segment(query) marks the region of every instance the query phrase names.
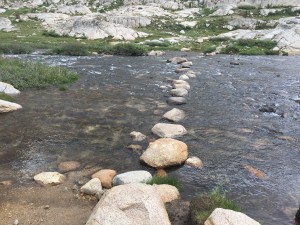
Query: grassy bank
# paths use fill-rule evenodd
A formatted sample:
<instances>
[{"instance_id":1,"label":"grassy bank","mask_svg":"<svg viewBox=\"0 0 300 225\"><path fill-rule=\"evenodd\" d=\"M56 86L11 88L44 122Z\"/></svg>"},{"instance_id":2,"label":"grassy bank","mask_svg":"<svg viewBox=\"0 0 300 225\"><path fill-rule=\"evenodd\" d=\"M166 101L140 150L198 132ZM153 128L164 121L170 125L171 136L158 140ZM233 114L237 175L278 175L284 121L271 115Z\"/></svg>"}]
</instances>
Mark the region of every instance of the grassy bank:
<instances>
[{"instance_id":1,"label":"grassy bank","mask_svg":"<svg viewBox=\"0 0 300 225\"><path fill-rule=\"evenodd\" d=\"M0 81L8 83L12 85L16 88L22 90L29 88L44 88L50 86L58 86L74 82L79 78L76 73L66 68L62 67L54 67L39 63L35 63L27 61L22 61L14 59L10 59L0 58Z\"/></svg>"}]
</instances>

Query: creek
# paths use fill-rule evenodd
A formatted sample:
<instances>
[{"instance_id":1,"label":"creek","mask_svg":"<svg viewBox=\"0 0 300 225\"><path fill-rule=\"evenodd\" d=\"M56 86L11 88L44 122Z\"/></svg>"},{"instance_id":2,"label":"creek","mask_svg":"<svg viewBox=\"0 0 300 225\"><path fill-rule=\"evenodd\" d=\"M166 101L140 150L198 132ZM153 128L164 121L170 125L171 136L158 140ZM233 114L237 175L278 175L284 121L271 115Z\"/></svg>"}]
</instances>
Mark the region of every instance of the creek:
<instances>
[{"instance_id":1,"label":"creek","mask_svg":"<svg viewBox=\"0 0 300 225\"><path fill-rule=\"evenodd\" d=\"M228 196L241 206L246 214L265 225L291 225L300 201L300 141L300 107L299 103L300 95L300 57L264 56L233 56L221 55L206 57L201 56L195 53L168 52L167 56L159 57L131 57L111 56L77 57L31 55L7 56L43 62L53 65L62 65L78 72L81 78L78 82L69 86L67 91L61 91L57 88L50 88L43 90L25 90L15 99L24 109L11 113L0 115L0 180L11 179L18 185L33 183L32 176L43 171L56 171L58 162L76 160L85 165L116 169L119 173L134 170L145 169L154 174L154 170L140 163L138 154L128 150L127 146L133 143L129 135L132 130L139 131L147 135L149 139L155 138L150 129L158 122L166 122L161 116L173 106L157 110L157 103L165 103L169 93L159 86L171 87L168 78L177 79L179 75L174 72L178 65L168 64L164 61L174 56L185 55L193 64L191 69L197 73L197 77L189 80L191 88L186 105L176 107L185 110L188 117L180 123L188 130L188 135L177 139L184 141L189 146L189 155L201 157L205 167L200 170L185 166L167 169L169 174L178 178L182 184L181 192L184 199L191 199L200 192L211 191L216 185L222 185L224 189L229 190ZM260 179L251 175L244 167L250 165L264 172L268 178ZM276 109L275 113L260 112L262 105L270 105ZM147 148L147 142L142 142L143 148ZM231 65L232 61L238 62L239 65Z\"/></svg>"}]
</instances>

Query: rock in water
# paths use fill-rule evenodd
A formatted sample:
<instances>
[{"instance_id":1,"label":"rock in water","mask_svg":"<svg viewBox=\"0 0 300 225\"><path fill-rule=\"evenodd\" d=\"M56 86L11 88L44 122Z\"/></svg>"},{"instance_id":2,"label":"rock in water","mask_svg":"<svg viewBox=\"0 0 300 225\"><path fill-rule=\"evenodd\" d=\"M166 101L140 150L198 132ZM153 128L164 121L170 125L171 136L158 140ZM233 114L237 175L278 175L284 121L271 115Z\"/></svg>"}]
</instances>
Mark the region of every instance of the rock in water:
<instances>
[{"instance_id":1,"label":"rock in water","mask_svg":"<svg viewBox=\"0 0 300 225\"><path fill-rule=\"evenodd\" d=\"M152 175L147 171L141 170L139 171L132 171L120 174L114 177L114 178L112 182L114 186L119 185L131 183L145 183L152 178Z\"/></svg>"},{"instance_id":2,"label":"rock in water","mask_svg":"<svg viewBox=\"0 0 300 225\"><path fill-rule=\"evenodd\" d=\"M80 163L76 161L67 161L59 163L58 167L59 171L64 172L72 171L78 169L80 167Z\"/></svg>"},{"instance_id":3,"label":"rock in water","mask_svg":"<svg viewBox=\"0 0 300 225\"><path fill-rule=\"evenodd\" d=\"M3 100L0 100L0 113L2 113L14 111L22 108L22 106L18 104Z\"/></svg>"},{"instance_id":4,"label":"rock in water","mask_svg":"<svg viewBox=\"0 0 300 225\"><path fill-rule=\"evenodd\" d=\"M171 166L176 165L182 164L187 158L188 154L188 149L187 145L183 142L174 139L168 138L161 138L149 144L148 148L146 150L139 159L141 160L150 166L156 168L163 168Z\"/></svg>"},{"instance_id":5,"label":"rock in water","mask_svg":"<svg viewBox=\"0 0 300 225\"><path fill-rule=\"evenodd\" d=\"M145 135L140 132L132 131L130 134L130 135L133 139L135 141L142 141L146 139L146 135Z\"/></svg>"},{"instance_id":6,"label":"rock in water","mask_svg":"<svg viewBox=\"0 0 300 225\"><path fill-rule=\"evenodd\" d=\"M163 115L163 118L167 119L174 122L178 122L184 119L185 117L186 116L184 111L176 108L173 108L173 109L167 112Z\"/></svg>"},{"instance_id":7,"label":"rock in water","mask_svg":"<svg viewBox=\"0 0 300 225\"><path fill-rule=\"evenodd\" d=\"M64 182L66 177L63 175L57 172L43 172L39 174L34 176L34 180L39 184L45 186L51 186L60 184Z\"/></svg>"},{"instance_id":8,"label":"rock in water","mask_svg":"<svg viewBox=\"0 0 300 225\"><path fill-rule=\"evenodd\" d=\"M262 171L258 169L253 167L251 165L247 165L243 167L253 176L263 180L263 179L267 179L267 175Z\"/></svg>"},{"instance_id":9,"label":"rock in water","mask_svg":"<svg viewBox=\"0 0 300 225\"><path fill-rule=\"evenodd\" d=\"M186 98L182 97L170 97L167 99L167 103L170 105L181 105L186 104L187 100L186 102Z\"/></svg>"},{"instance_id":10,"label":"rock in water","mask_svg":"<svg viewBox=\"0 0 300 225\"><path fill-rule=\"evenodd\" d=\"M133 184L128 184L114 187L105 193L95 207L91 215L86 224L87 225L171 225L164 204L161 199L158 193L154 187L150 185L137 183Z\"/></svg>"},{"instance_id":11,"label":"rock in water","mask_svg":"<svg viewBox=\"0 0 300 225\"><path fill-rule=\"evenodd\" d=\"M180 199L180 194L177 188L174 186L166 184L163 184L159 185L153 185L159 194L163 202L166 203L170 202L177 199Z\"/></svg>"},{"instance_id":12,"label":"rock in water","mask_svg":"<svg viewBox=\"0 0 300 225\"><path fill-rule=\"evenodd\" d=\"M188 91L186 89L182 88L177 88L179 89L172 89L170 92L170 93L172 96L183 97L187 95L188 95Z\"/></svg>"},{"instance_id":13,"label":"rock in water","mask_svg":"<svg viewBox=\"0 0 300 225\"><path fill-rule=\"evenodd\" d=\"M151 130L152 132L160 137L171 138L179 137L185 135L187 132L185 128L181 125L177 124L157 123Z\"/></svg>"},{"instance_id":14,"label":"rock in water","mask_svg":"<svg viewBox=\"0 0 300 225\"><path fill-rule=\"evenodd\" d=\"M92 178L99 178L103 187L107 188L111 188L112 186L112 181L115 176L116 176L117 172L114 170L108 169L105 169L101 170L97 172L92 175Z\"/></svg>"},{"instance_id":15,"label":"rock in water","mask_svg":"<svg viewBox=\"0 0 300 225\"><path fill-rule=\"evenodd\" d=\"M101 182L99 179L100 178L94 178L92 179L80 188L80 191L86 194L93 195L97 193L98 192L102 191L102 187Z\"/></svg>"},{"instance_id":16,"label":"rock in water","mask_svg":"<svg viewBox=\"0 0 300 225\"><path fill-rule=\"evenodd\" d=\"M170 59L167 61L175 64L179 64L189 61L185 58L181 57L175 57Z\"/></svg>"},{"instance_id":17,"label":"rock in water","mask_svg":"<svg viewBox=\"0 0 300 225\"><path fill-rule=\"evenodd\" d=\"M15 95L20 94L20 91L16 89L11 85L7 83L1 82L0 83L0 92L2 92L8 95Z\"/></svg>"},{"instance_id":18,"label":"rock in water","mask_svg":"<svg viewBox=\"0 0 300 225\"><path fill-rule=\"evenodd\" d=\"M197 157L193 156L194 157L190 157L186 160L186 164L192 167L201 169L202 167L203 169L203 164L201 159Z\"/></svg>"},{"instance_id":19,"label":"rock in water","mask_svg":"<svg viewBox=\"0 0 300 225\"><path fill-rule=\"evenodd\" d=\"M205 222L204 225L259 225L261 224L246 215L242 213L231 210L219 208L216 208Z\"/></svg>"}]
</instances>

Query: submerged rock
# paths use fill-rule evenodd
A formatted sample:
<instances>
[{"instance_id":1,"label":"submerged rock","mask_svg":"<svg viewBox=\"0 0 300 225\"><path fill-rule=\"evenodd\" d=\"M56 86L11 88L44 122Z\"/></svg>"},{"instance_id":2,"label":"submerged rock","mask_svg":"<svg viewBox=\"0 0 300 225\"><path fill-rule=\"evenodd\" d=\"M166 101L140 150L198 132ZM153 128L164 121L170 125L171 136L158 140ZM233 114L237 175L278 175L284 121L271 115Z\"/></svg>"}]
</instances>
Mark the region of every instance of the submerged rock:
<instances>
[{"instance_id":1,"label":"submerged rock","mask_svg":"<svg viewBox=\"0 0 300 225\"><path fill-rule=\"evenodd\" d=\"M188 149L187 145L183 142L170 138L161 138L151 143L150 143L148 147L145 152L144 152L140 158L141 160L150 166L156 168L163 168L171 166L176 165L182 164L187 158L188 154Z\"/></svg>"},{"instance_id":2,"label":"submerged rock","mask_svg":"<svg viewBox=\"0 0 300 225\"><path fill-rule=\"evenodd\" d=\"M14 111L22 108L22 106L18 104L3 100L0 100L0 113L4 113Z\"/></svg>"},{"instance_id":3,"label":"submerged rock","mask_svg":"<svg viewBox=\"0 0 300 225\"><path fill-rule=\"evenodd\" d=\"M175 64L179 64L189 61L185 58L181 57L176 57L169 59L168 62Z\"/></svg>"},{"instance_id":4,"label":"submerged rock","mask_svg":"<svg viewBox=\"0 0 300 225\"><path fill-rule=\"evenodd\" d=\"M114 170L110 169L105 169L101 170L97 172L92 175L92 178L97 178L101 181L101 185L105 188L109 188L108 189L112 187L112 183L113 179L117 174L118 173Z\"/></svg>"},{"instance_id":5,"label":"submerged rock","mask_svg":"<svg viewBox=\"0 0 300 225\"><path fill-rule=\"evenodd\" d=\"M191 157L189 157L186 161L186 165L196 168L200 168L199 169L203 168L203 164L201 159L195 156Z\"/></svg>"},{"instance_id":6,"label":"submerged rock","mask_svg":"<svg viewBox=\"0 0 300 225\"><path fill-rule=\"evenodd\" d=\"M34 180L39 184L45 186L51 186L60 184L64 182L66 178L64 175L57 172L43 172L34 176Z\"/></svg>"},{"instance_id":7,"label":"submerged rock","mask_svg":"<svg viewBox=\"0 0 300 225\"><path fill-rule=\"evenodd\" d=\"M244 166L245 170L246 170L253 176L255 177L264 180L262 179L267 179L267 175L262 171L258 169L253 167L254 166L248 165L246 165Z\"/></svg>"},{"instance_id":8,"label":"submerged rock","mask_svg":"<svg viewBox=\"0 0 300 225\"><path fill-rule=\"evenodd\" d=\"M186 98L182 97L170 97L167 99L167 103L171 105L180 105L185 104L187 103Z\"/></svg>"},{"instance_id":9,"label":"submerged rock","mask_svg":"<svg viewBox=\"0 0 300 225\"><path fill-rule=\"evenodd\" d=\"M102 197L99 202L95 207L93 211L86 224L87 225L113 225L117 224L128 225L171 225L163 202L160 196L154 187L150 185L136 183L134 184L127 184L119 186L114 187L105 193Z\"/></svg>"},{"instance_id":10,"label":"submerged rock","mask_svg":"<svg viewBox=\"0 0 300 225\"><path fill-rule=\"evenodd\" d=\"M242 213L231 210L219 208L216 208L205 222L204 225L250 225L259 225L261 224L246 215Z\"/></svg>"},{"instance_id":11,"label":"submerged rock","mask_svg":"<svg viewBox=\"0 0 300 225\"><path fill-rule=\"evenodd\" d=\"M133 139L133 141L138 141L136 142L142 141L146 139L146 135L145 135L140 132L132 131L130 134L130 135Z\"/></svg>"},{"instance_id":12,"label":"submerged rock","mask_svg":"<svg viewBox=\"0 0 300 225\"><path fill-rule=\"evenodd\" d=\"M152 176L148 171L142 170L138 170L140 171L131 171L117 175L114 177L112 182L114 186L126 184L133 183L145 183L152 178Z\"/></svg>"},{"instance_id":13,"label":"submerged rock","mask_svg":"<svg viewBox=\"0 0 300 225\"><path fill-rule=\"evenodd\" d=\"M187 81L183 80L173 80L173 87L174 89L183 88L187 90L190 90L190 86Z\"/></svg>"},{"instance_id":14,"label":"submerged rock","mask_svg":"<svg viewBox=\"0 0 300 225\"><path fill-rule=\"evenodd\" d=\"M67 162L63 162L59 163L58 167L59 171L64 172L72 171L78 169L80 167L80 163L77 161L65 161Z\"/></svg>"},{"instance_id":15,"label":"submerged rock","mask_svg":"<svg viewBox=\"0 0 300 225\"><path fill-rule=\"evenodd\" d=\"M159 56L166 55L166 52L162 51L157 51L153 50L149 52L148 55L149 56Z\"/></svg>"}]
</instances>

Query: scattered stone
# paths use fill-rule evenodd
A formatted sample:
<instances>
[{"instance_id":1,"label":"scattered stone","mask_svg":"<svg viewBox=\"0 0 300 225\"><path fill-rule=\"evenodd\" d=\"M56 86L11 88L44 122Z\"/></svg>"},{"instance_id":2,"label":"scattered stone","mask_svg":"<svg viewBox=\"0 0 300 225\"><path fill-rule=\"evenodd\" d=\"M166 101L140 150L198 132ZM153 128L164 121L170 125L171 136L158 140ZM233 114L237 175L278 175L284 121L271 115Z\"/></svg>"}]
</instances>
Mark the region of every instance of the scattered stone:
<instances>
[{"instance_id":1,"label":"scattered stone","mask_svg":"<svg viewBox=\"0 0 300 225\"><path fill-rule=\"evenodd\" d=\"M10 180L3 180L5 181L1 181L0 184L0 185L4 185L4 186L8 187L12 185L12 181Z\"/></svg>"},{"instance_id":2,"label":"scattered stone","mask_svg":"<svg viewBox=\"0 0 300 225\"><path fill-rule=\"evenodd\" d=\"M275 104L269 104L271 105L266 104L266 105L261 106L259 109L260 112L275 113L276 111Z\"/></svg>"},{"instance_id":3,"label":"scattered stone","mask_svg":"<svg viewBox=\"0 0 300 225\"><path fill-rule=\"evenodd\" d=\"M140 160L141 160L150 166L156 168L163 168L175 165L179 165L186 161L188 154L188 149L187 145L183 142L174 139L168 138L162 138L150 143L148 147L145 152L144 152L140 158Z\"/></svg>"},{"instance_id":4,"label":"scattered stone","mask_svg":"<svg viewBox=\"0 0 300 225\"><path fill-rule=\"evenodd\" d=\"M234 13L233 8L235 8L231 5L223 5L219 6L217 10L213 13L210 15L215 16L221 16L232 15Z\"/></svg>"},{"instance_id":5,"label":"scattered stone","mask_svg":"<svg viewBox=\"0 0 300 225\"><path fill-rule=\"evenodd\" d=\"M167 176L167 172L163 169L157 169L156 174L155 175L159 177L166 177Z\"/></svg>"},{"instance_id":6,"label":"scattered stone","mask_svg":"<svg viewBox=\"0 0 300 225\"><path fill-rule=\"evenodd\" d=\"M34 180L39 184L45 186L51 186L60 184L64 182L66 178L64 175L57 172L43 172L34 176Z\"/></svg>"},{"instance_id":7,"label":"scattered stone","mask_svg":"<svg viewBox=\"0 0 300 225\"><path fill-rule=\"evenodd\" d=\"M182 53L183 52L187 52L191 51L191 48L181 48Z\"/></svg>"},{"instance_id":8,"label":"scattered stone","mask_svg":"<svg viewBox=\"0 0 300 225\"><path fill-rule=\"evenodd\" d=\"M9 31L14 31L15 29L11 22L8 18L2 17L0 17L0 31L11 32Z\"/></svg>"},{"instance_id":9,"label":"scattered stone","mask_svg":"<svg viewBox=\"0 0 300 225\"><path fill-rule=\"evenodd\" d=\"M59 163L58 168L60 172L65 172L77 170L80 166L80 163L77 161L65 161L67 162L63 162Z\"/></svg>"},{"instance_id":10,"label":"scattered stone","mask_svg":"<svg viewBox=\"0 0 300 225\"><path fill-rule=\"evenodd\" d=\"M167 103L171 105L179 105L186 104L186 99L183 97L170 97L167 99Z\"/></svg>"},{"instance_id":11,"label":"scattered stone","mask_svg":"<svg viewBox=\"0 0 300 225\"><path fill-rule=\"evenodd\" d=\"M101 182L101 184L104 188L108 188L108 189L112 187L112 182L113 178L117 175L117 172L115 170L109 169L105 169L101 170L95 173L90 177L94 178L98 178Z\"/></svg>"},{"instance_id":12,"label":"scattered stone","mask_svg":"<svg viewBox=\"0 0 300 225\"><path fill-rule=\"evenodd\" d=\"M126 147L129 149L130 149L135 152L140 152L142 150L142 146L140 145L134 144L132 144Z\"/></svg>"},{"instance_id":13,"label":"scattered stone","mask_svg":"<svg viewBox=\"0 0 300 225\"><path fill-rule=\"evenodd\" d=\"M162 184L160 185L153 185L159 194L161 198L164 203L167 203L180 198L180 194L177 188L174 186L166 184Z\"/></svg>"},{"instance_id":14,"label":"scattered stone","mask_svg":"<svg viewBox=\"0 0 300 225\"><path fill-rule=\"evenodd\" d=\"M133 141L139 141L137 142L142 141L146 139L146 135L145 135L140 132L132 131L130 134L130 135L133 139Z\"/></svg>"},{"instance_id":15,"label":"scattered stone","mask_svg":"<svg viewBox=\"0 0 300 225\"><path fill-rule=\"evenodd\" d=\"M232 61L231 60L230 65L239 65L241 64L237 61Z\"/></svg>"},{"instance_id":16,"label":"scattered stone","mask_svg":"<svg viewBox=\"0 0 300 225\"><path fill-rule=\"evenodd\" d=\"M185 117L186 116L184 111L176 108L173 108L173 109L167 112L163 115L163 118L167 119L174 122L178 122L184 119Z\"/></svg>"},{"instance_id":17,"label":"scattered stone","mask_svg":"<svg viewBox=\"0 0 300 225\"><path fill-rule=\"evenodd\" d=\"M164 102L158 102L157 101L156 106L158 109L163 109L168 107L168 105Z\"/></svg>"},{"instance_id":18,"label":"scattered stone","mask_svg":"<svg viewBox=\"0 0 300 225\"><path fill-rule=\"evenodd\" d=\"M13 223L13 225L19 225L19 222L17 218Z\"/></svg>"},{"instance_id":19,"label":"scattered stone","mask_svg":"<svg viewBox=\"0 0 300 225\"><path fill-rule=\"evenodd\" d=\"M157 51L153 50L149 52L148 55L149 56L160 56L165 55L167 54L163 51Z\"/></svg>"},{"instance_id":20,"label":"scattered stone","mask_svg":"<svg viewBox=\"0 0 300 225\"><path fill-rule=\"evenodd\" d=\"M174 71L177 73L184 73L188 71L190 69L188 68L179 68Z\"/></svg>"},{"instance_id":21,"label":"scattered stone","mask_svg":"<svg viewBox=\"0 0 300 225\"><path fill-rule=\"evenodd\" d=\"M242 225L240 224L247 225L259 225L261 224L246 215L242 213L231 210L219 208L216 208L205 222L204 224L207 225Z\"/></svg>"},{"instance_id":22,"label":"scattered stone","mask_svg":"<svg viewBox=\"0 0 300 225\"><path fill-rule=\"evenodd\" d=\"M168 62L176 64L181 64L188 61L186 58L180 57L176 57L169 59Z\"/></svg>"},{"instance_id":23,"label":"scattered stone","mask_svg":"<svg viewBox=\"0 0 300 225\"><path fill-rule=\"evenodd\" d=\"M184 21L179 24L186 28L194 28L197 24L199 22L195 21Z\"/></svg>"},{"instance_id":24,"label":"scattered stone","mask_svg":"<svg viewBox=\"0 0 300 225\"><path fill-rule=\"evenodd\" d=\"M179 80L189 80L189 76L188 76L184 74L185 75L181 75L179 78Z\"/></svg>"},{"instance_id":25,"label":"scattered stone","mask_svg":"<svg viewBox=\"0 0 300 225\"><path fill-rule=\"evenodd\" d=\"M114 186L126 184L133 183L145 183L152 178L152 176L148 171L142 170L138 170L140 171L132 171L120 174L114 177L113 182L112 180L113 186Z\"/></svg>"},{"instance_id":26,"label":"scattered stone","mask_svg":"<svg viewBox=\"0 0 300 225\"><path fill-rule=\"evenodd\" d=\"M192 62L188 61L186 62L184 62L181 64L182 68L189 68L194 64Z\"/></svg>"},{"instance_id":27,"label":"scattered stone","mask_svg":"<svg viewBox=\"0 0 300 225\"><path fill-rule=\"evenodd\" d=\"M95 207L91 215L86 224L87 225L111 225L116 224L131 225L139 225L144 224L150 225L154 224L165 225L171 225L164 204L161 199L158 193L154 187L150 185L136 183L134 184L127 184L119 186L114 187L109 191L104 194L98 203Z\"/></svg>"},{"instance_id":28,"label":"scattered stone","mask_svg":"<svg viewBox=\"0 0 300 225\"><path fill-rule=\"evenodd\" d=\"M180 30L179 34L180 33L181 34L185 34L185 31L184 30Z\"/></svg>"},{"instance_id":29,"label":"scattered stone","mask_svg":"<svg viewBox=\"0 0 300 225\"><path fill-rule=\"evenodd\" d=\"M203 168L203 164L201 159L195 156L191 157L189 157L186 161L186 165L196 168L200 168L199 169Z\"/></svg>"},{"instance_id":30,"label":"scattered stone","mask_svg":"<svg viewBox=\"0 0 300 225\"><path fill-rule=\"evenodd\" d=\"M2 92L8 95L15 95L20 94L20 91L16 89L11 85L7 83L1 82L0 80L0 92Z\"/></svg>"},{"instance_id":31,"label":"scattered stone","mask_svg":"<svg viewBox=\"0 0 300 225\"><path fill-rule=\"evenodd\" d=\"M172 89L170 92L170 93L172 96L183 97L187 95L188 95L188 91L187 90L182 88L177 88L179 89Z\"/></svg>"},{"instance_id":32,"label":"scattered stone","mask_svg":"<svg viewBox=\"0 0 300 225\"><path fill-rule=\"evenodd\" d=\"M3 100L0 100L0 113L4 113L14 111L22 108L22 106L18 104Z\"/></svg>"},{"instance_id":33,"label":"scattered stone","mask_svg":"<svg viewBox=\"0 0 300 225\"><path fill-rule=\"evenodd\" d=\"M46 210L50 209L50 206L49 205L45 205L43 208Z\"/></svg>"},{"instance_id":34,"label":"scattered stone","mask_svg":"<svg viewBox=\"0 0 300 225\"><path fill-rule=\"evenodd\" d=\"M188 71L186 72L188 73L183 74L189 77L190 78L195 78L196 76L195 72L190 70Z\"/></svg>"},{"instance_id":35,"label":"scattered stone","mask_svg":"<svg viewBox=\"0 0 300 225\"><path fill-rule=\"evenodd\" d=\"M99 178L94 178L89 181L83 186L80 189L81 192L86 194L93 195L97 193L97 192L102 190L102 187L101 182Z\"/></svg>"},{"instance_id":36,"label":"scattered stone","mask_svg":"<svg viewBox=\"0 0 300 225\"><path fill-rule=\"evenodd\" d=\"M169 138L173 138L182 136L186 134L187 132L185 128L181 125L177 124L157 123L151 130L152 132L160 137Z\"/></svg>"},{"instance_id":37,"label":"scattered stone","mask_svg":"<svg viewBox=\"0 0 300 225\"><path fill-rule=\"evenodd\" d=\"M284 140L292 142L296 142L296 138L289 136L278 136L278 139Z\"/></svg>"},{"instance_id":38,"label":"scattered stone","mask_svg":"<svg viewBox=\"0 0 300 225\"><path fill-rule=\"evenodd\" d=\"M173 88L175 89L179 88L183 88L187 90L190 90L190 86L186 81L182 80L173 80Z\"/></svg>"},{"instance_id":39,"label":"scattered stone","mask_svg":"<svg viewBox=\"0 0 300 225\"><path fill-rule=\"evenodd\" d=\"M257 178L262 179L262 180L267 179L267 175L262 171L258 169L251 166L251 165L247 165L243 167L253 176Z\"/></svg>"}]
</instances>

